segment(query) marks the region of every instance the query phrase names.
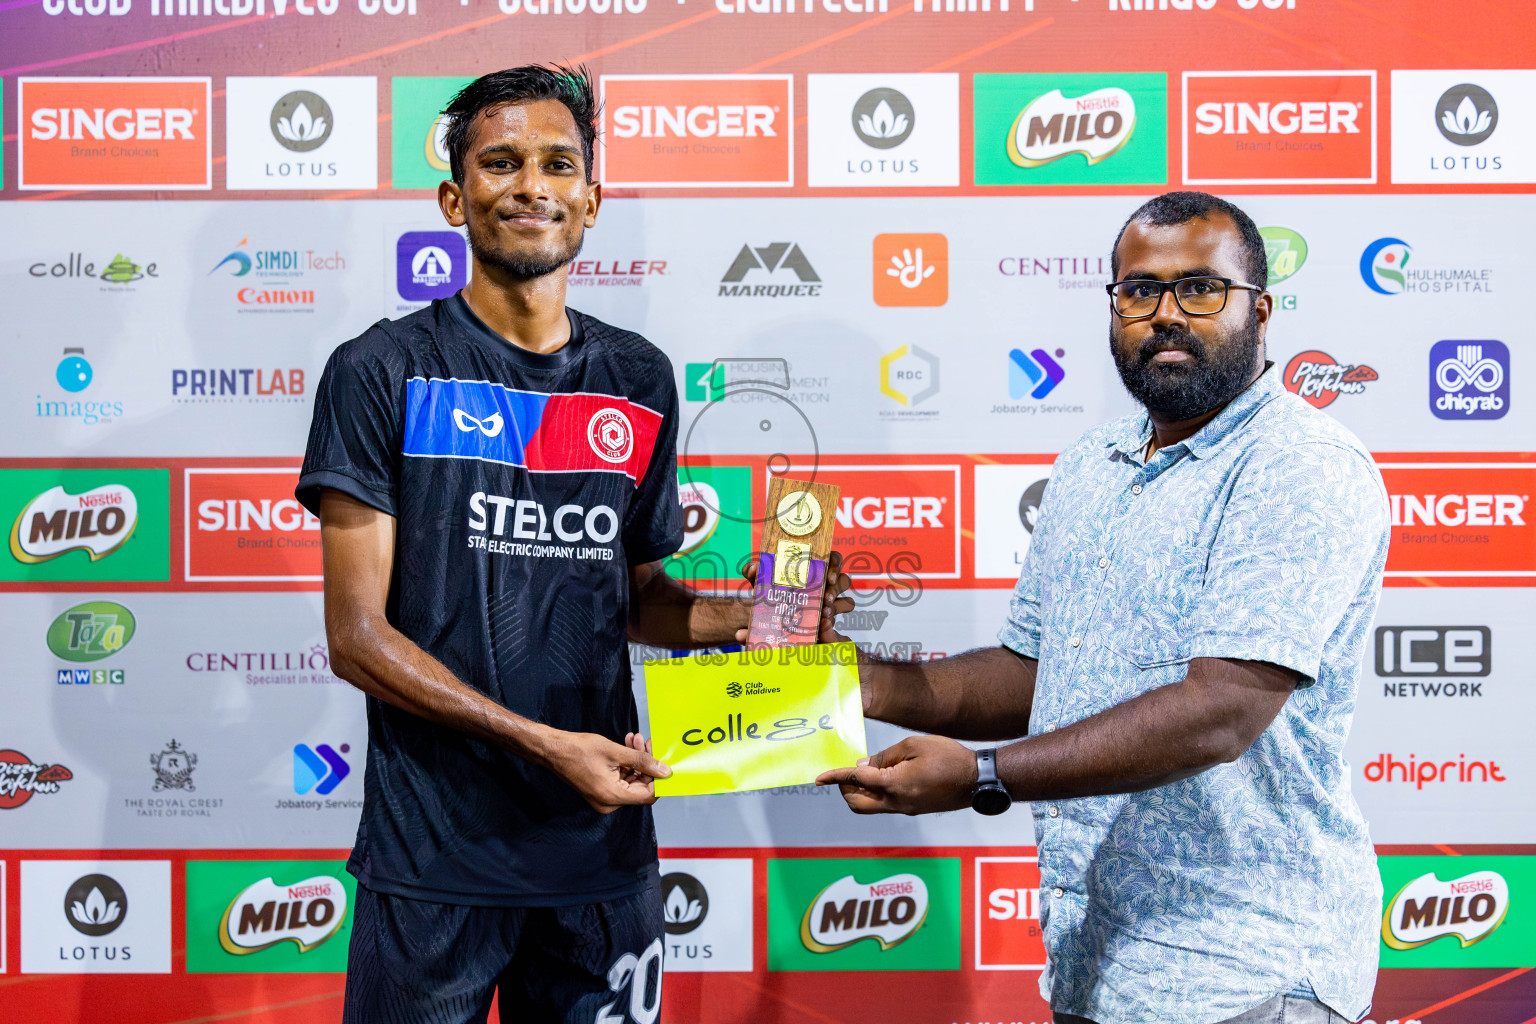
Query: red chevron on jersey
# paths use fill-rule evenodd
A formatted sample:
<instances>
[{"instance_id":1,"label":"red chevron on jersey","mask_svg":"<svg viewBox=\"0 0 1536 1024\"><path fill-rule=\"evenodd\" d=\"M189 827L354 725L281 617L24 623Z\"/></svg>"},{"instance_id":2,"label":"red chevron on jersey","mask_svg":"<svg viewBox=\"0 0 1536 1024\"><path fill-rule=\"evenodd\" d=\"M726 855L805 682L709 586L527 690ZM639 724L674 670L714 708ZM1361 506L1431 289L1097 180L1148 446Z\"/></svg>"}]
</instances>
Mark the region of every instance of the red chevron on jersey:
<instances>
[{"instance_id":1,"label":"red chevron on jersey","mask_svg":"<svg viewBox=\"0 0 1536 1024\"><path fill-rule=\"evenodd\" d=\"M532 472L622 471L640 485L645 477L663 421L661 414L623 398L606 395L580 393L550 395L538 427L527 442L524 465Z\"/></svg>"}]
</instances>

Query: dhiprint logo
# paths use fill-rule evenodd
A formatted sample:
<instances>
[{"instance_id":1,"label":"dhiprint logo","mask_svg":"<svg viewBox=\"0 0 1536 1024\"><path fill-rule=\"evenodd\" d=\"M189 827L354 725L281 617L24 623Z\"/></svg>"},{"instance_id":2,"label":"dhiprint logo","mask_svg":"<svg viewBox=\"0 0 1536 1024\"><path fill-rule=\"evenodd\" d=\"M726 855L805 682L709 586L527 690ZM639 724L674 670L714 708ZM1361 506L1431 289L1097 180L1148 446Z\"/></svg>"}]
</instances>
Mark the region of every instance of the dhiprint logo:
<instances>
[{"instance_id":1,"label":"dhiprint logo","mask_svg":"<svg viewBox=\"0 0 1536 1024\"><path fill-rule=\"evenodd\" d=\"M873 288L874 301L877 305L887 307L942 306L948 301L948 258L947 237L939 233L922 234L882 234L875 237L873 244L873 261L875 270Z\"/></svg>"},{"instance_id":2,"label":"dhiprint logo","mask_svg":"<svg viewBox=\"0 0 1536 1024\"><path fill-rule=\"evenodd\" d=\"M72 771L61 764L40 764L32 762L24 753L10 749L0 749L0 810L8 810L17 808L28 802L34 794L52 795L59 792L60 784L73 778Z\"/></svg>"},{"instance_id":3,"label":"dhiprint logo","mask_svg":"<svg viewBox=\"0 0 1536 1024\"><path fill-rule=\"evenodd\" d=\"M1496 871L1483 869L1449 881L1441 881L1433 871L1415 878L1401 889L1388 901L1382 923L1382 939L1389 947L1396 950L1412 949L1445 937L1455 936L1463 949L1487 938L1504 922L1510 903L1509 887L1505 878Z\"/></svg>"},{"instance_id":4,"label":"dhiprint logo","mask_svg":"<svg viewBox=\"0 0 1536 1024\"><path fill-rule=\"evenodd\" d=\"M588 438L593 451L601 458L610 463L626 463L633 448L634 430L626 414L616 408L610 407L595 412L588 424Z\"/></svg>"},{"instance_id":5,"label":"dhiprint logo","mask_svg":"<svg viewBox=\"0 0 1536 1024\"><path fill-rule=\"evenodd\" d=\"M301 743L293 747L293 789L296 794L302 795L313 791L321 796L330 795L351 772L351 768L341 755L350 752L350 746L344 743L339 746L340 753L328 744L318 744L313 748Z\"/></svg>"},{"instance_id":6,"label":"dhiprint logo","mask_svg":"<svg viewBox=\"0 0 1536 1024\"><path fill-rule=\"evenodd\" d=\"M1342 394L1356 395L1365 392L1366 384L1378 380L1379 376L1373 368L1363 364L1341 364L1327 353L1317 350L1300 352L1287 363L1283 379L1285 387L1305 400L1316 409L1327 407Z\"/></svg>"},{"instance_id":7,"label":"dhiprint logo","mask_svg":"<svg viewBox=\"0 0 1536 1024\"><path fill-rule=\"evenodd\" d=\"M1033 100L1019 113L1006 140L1009 160L1021 167L1038 167L1074 153L1083 155L1090 167L1107 158L1126 144L1134 131L1136 119L1135 103L1128 91L1117 87L1107 87L1068 100L1058 88Z\"/></svg>"},{"instance_id":8,"label":"dhiprint logo","mask_svg":"<svg viewBox=\"0 0 1536 1024\"><path fill-rule=\"evenodd\" d=\"M306 90L297 90L283 96L274 104L270 116L270 125L273 136L282 147L295 152L308 152L318 148L330 138L335 119L330 106L322 96Z\"/></svg>"},{"instance_id":9,"label":"dhiprint logo","mask_svg":"<svg viewBox=\"0 0 1536 1024\"><path fill-rule=\"evenodd\" d=\"M756 247L744 244L722 278L718 295L724 297L813 297L821 294L821 279L796 242L775 242L765 246ZM800 284L743 284L748 275L762 270L782 281L791 277L799 280Z\"/></svg>"},{"instance_id":10,"label":"dhiprint logo","mask_svg":"<svg viewBox=\"0 0 1536 1024\"><path fill-rule=\"evenodd\" d=\"M877 149L891 149L906 141L915 127L916 115L912 103L898 90L887 88L877 88L865 93L854 105L851 116L854 130L859 139L867 145Z\"/></svg>"},{"instance_id":11,"label":"dhiprint logo","mask_svg":"<svg viewBox=\"0 0 1536 1024\"><path fill-rule=\"evenodd\" d=\"M696 878L684 872L674 872L661 877L661 885L663 892L664 928L667 935L683 935L692 932L705 922L709 909L709 896L703 884Z\"/></svg>"},{"instance_id":12,"label":"dhiprint logo","mask_svg":"<svg viewBox=\"0 0 1536 1024\"><path fill-rule=\"evenodd\" d=\"M396 247L396 290L401 298L414 303L426 303L435 299L451 297L464 287L468 278L468 252L464 236L454 231L409 231L401 234Z\"/></svg>"},{"instance_id":13,"label":"dhiprint logo","mask_svg":"<svg viewBox=\"0 0 1536 1024\"><path fill-rule=\"evenodd\" d=\"M1008 386L1011 399L1018 400L1027 397L1040 400L1048 396L1065 377L1065 371L1056 360L1065 356L1065 349L1055 349L1055 359L1043 348L1035 348L1027 355L1021 349L1010 349L1008 360Z\"/></svg>"},{"instance_id":14,"label":"dhiprint logo","mask_svg":"<svg viewBox=\"0 0 1536 1024\"><path fill-rule=\"evenodd\" d=\"M459 408L454 408L453 413L453 419L458 429L467 433L478 429L486 438L494 438L500 434L504 426L504 422L500 413L493 413L483 419L477 419Z\"/></svg>"},{"instance_id":15,"label":"dhiprint logo","mask_svg":"<svg viewBox=\"0 0 1536 1024\"><path fill-rule=\"evenodd\" d=\"M1480 144L1492 136L1498 122L1498 107L1492 95L1480 86L1468 82L1451 87L1440 97L1435 110L1437 127L1444 138L1458 146L1472 146Z\"/></svg>"},{"instance_id":16,"label":"dhiprint logo","mask_svg":"<svg viewBox=\"0 0 1536 1024\"><path fill-rule=\"evenodd\" d=\"M1397 183L1447 184L1452 183L1536 183L1536 112L1526 100L1536 93L1536 70L1487 69L1392 71L1392 180Z\"/></svg>"},{"instance_id":17,"label":"dhiprint logo","mask_svg":"<svg viewBox=\"0 0 1536 1024\"><path fill-rule=\"evenodd\" d=\"M1429 399L1431 410L1437 418L1452 420L1501 418L1508 412L1510 401L1510 358L1507 346L1496 340L1466 341L1446 340L1438 342L1431 348L1429 357L1430 385Z\"/></svg>"},{"instance_id":18,"label":"dhiprint logo","mask_svg":"<svg viewBox=\"0 0 1536 1024\"><path fill-rule=\"evenodd\" d=\"M1392 237L1383 237L1371 243L1363 252L1360 263L1360 272L1366 285L1379 294L1392 295L1404 293L1408 284L1404 271L1411 258L1412 247L1403 240Z\"/></svg>"},{"instance_id":19,"label":"dhiprint logo","mask_svg":"<svg viewBox=\"0 0 1536 1024\"><path fill-rule=\"evenodd\" d=\"M64 897L65 918L78 933L93 937L104 936L116 930L126 919L128 904L127 893L113 877L103 874L88 874L76 880L67 890Z\"/></svg>"}]
</instances>

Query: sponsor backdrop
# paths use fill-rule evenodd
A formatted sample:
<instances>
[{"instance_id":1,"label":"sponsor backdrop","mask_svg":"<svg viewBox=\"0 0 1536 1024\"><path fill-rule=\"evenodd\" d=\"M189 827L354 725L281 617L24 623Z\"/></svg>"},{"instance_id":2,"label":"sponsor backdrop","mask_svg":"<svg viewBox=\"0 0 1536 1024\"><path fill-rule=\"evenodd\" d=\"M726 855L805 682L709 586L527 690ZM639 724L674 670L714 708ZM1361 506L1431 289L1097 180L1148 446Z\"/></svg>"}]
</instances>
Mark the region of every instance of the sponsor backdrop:
<instances>
[{"instance_id":1,"label":"sponsor backdrop","mask_svg":"<svg viewBox=\"0 0 1536 1024\"><path fill-rule=\"evenodd\" d=\"M0 677L0 1016L8 1022L337 1021L356 888L342 865L359 817L366 734L361 696L331 673L321 614L319 526L291 495L320 368L341 341L459 289L469 274L465 237L442 224L432 191L448 170L438 113L472 75L528 60L583 60L597 73L605 108L597 164L607 202L570 274L572 305L648 335L671 357L682 402L680 489L688 534L668 570L705 588L732 588L775 470L840 485L836 542L858 577L859 603L844 625L856 642L890 658L935 659L994 641L1057 454L1091 425L1130 410L1105 350L1110 240L1141 198L1184 185L1235 195L1263 228L1277 303L1269 350L1290 390L1355 431L1376 454L1392 498L1393 546L1349 748L1354 784L1382 858L1381 967L1372 1024L1527 1024L1536 1019L1536 754L1528 738L1536 646L1536 410L1527 358L1529 227L1536 222L1536 14L1512 0L464 0L12 0L0 3L0 343L8 354L0 408ZM601 1022L1043 1022L1037 871L1029 815L856 819L835 794L799 786L747 795L664 799L658 806L667 933L616 985ZM629 981L664 966L665 1001ZM873 749L901 734L871 723Z\"/></svg>"}]
</instances>

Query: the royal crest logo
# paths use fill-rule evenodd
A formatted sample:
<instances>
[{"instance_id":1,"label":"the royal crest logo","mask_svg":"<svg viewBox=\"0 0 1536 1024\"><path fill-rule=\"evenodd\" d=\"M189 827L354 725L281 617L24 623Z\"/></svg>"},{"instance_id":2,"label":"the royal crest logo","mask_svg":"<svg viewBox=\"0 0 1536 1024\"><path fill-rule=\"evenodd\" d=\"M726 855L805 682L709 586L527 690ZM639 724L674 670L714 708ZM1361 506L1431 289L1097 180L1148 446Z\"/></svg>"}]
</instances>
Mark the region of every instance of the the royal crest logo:
<instances>
[{"instance_id":1,"label":"the royal crest logo","mask_svg":"<svg viewBox=\"0 0 1536 1024\"><path fill-rule=\"evenodd\" d=\"M612 463L622 463L628 461L633 445L633 428L627 416L618 409L610 407L595 412L588 425L588 436L592 449L600 458Z\"/></svg>"},{"instance_id":2,"label":"the royal crest logo","mask_svg":"<svg viewBox=\"0 0 1536 1024\"><path fill-rule=\"evenodd\" d=\"M229 904L219 924L219 941L224 951L236 955L251 954L285 941L293 942L301 953L309 952L330 939L344 924L348 907L347 890L337 878L327 875L318 875L290 885L277 885L271 877L264 878L241 891Z\"/></svg>"},{"instance_id":3,"label":"the royal crest logo","mask_svg":"<svg viewBox=\"0 0 1536 1024\"><path fill-rule=\"evenodd\" d=\"M1070 99L1056 88L1029 102L1017 116L1007 138L1007 151L1010 161L1021 167L1038 167L1074 153L1083 153L1090 167L1107 158L1125 145L1134 131L1136 116L1135 104L1129 91L1118 87L1105 87Z\"/></svg>"},{"instance_id":4,"label":"the royal crest logo","mask_svg":"<svg viewBox=\"0 0 1536 1024\"><path fill-rule=\"evenodd\" d=\"M14 522L10 535L10 550L17 560L30 564L51 560L73 550L86 550L93 562L114 552L131 537L138 522L138 503L133 490L121 484L108 484L77 495L69 493L61 485L51 488L28 502Z\"/></svg>"},{"instance_id":5,"label":"the royal crest logo","mask_svg":"<svg viewBox=\"0 0 1536 1024\"><path fill-rule=\"evenodd\" d=\"M800 936L805 949L818 953L830 953L865 939L874 939L882 950L890 949L911 937L925 921L929 907L928 887L917 874L901 873L870 883L859 883L853 875L846 875L820 891L807 908L801 921Z\"/></svg>"},{"instance_id":6,"label":"the royal crest logo","mask_svg":"<svg viewBox=\"0 0 1536 1024\"><path fill-rule=\"evenodd\" d=\"M1367 365L1340 363L1327 353L1315 349L1296 354L1287 364L1283 380L1284 386L1316 408L1325 408L1342 394L1353 395L1364 393L1367 384L1379 379L1377 372Z\"/></svg>"},{"instance_id":7,"label":"the royal crest logo","mask_svg":"<svg viewBox=\"0 0 1536 1024\"><path fill-rule=\"evenodd\" d=\"M50 765L33 763L25 754L15 750L0 750L0 810L14 809L28 802L34 794L56 795L62 782L71 780L73 776L68 768L59 764Z\"/></svg>"},{"instance_id":8,"label":"the royal crest logo","mask_svg":"<svg viewBox=\"0 0 1536 1024\"><path fill-rule=\"evenodd\" d=\"M193 792L196 788L192 776L198 760L197 755L186 751L173 738L162 751L151 755L149 760L156 777L153 787L155 793L170 789L177 789Z\"/></svg>"},{"instance_id":9,"label":"the royal crest logo","mask_svg":"<svg viewBox=\"0 0 1536 1024\"><path fill-rule=\"evenodd\" d=\"M1442 881L1432 872L1421 875L1407 884L1388 902L1382 924L1382 939L1391 949L1404 950L1424 945L1442 937L1455 936L1463 948L1485 939L1502 924L1509 908L1509 887L1503 875L1491 870L1482 870L1448 881Z\"/></svg>"}]
</instances>

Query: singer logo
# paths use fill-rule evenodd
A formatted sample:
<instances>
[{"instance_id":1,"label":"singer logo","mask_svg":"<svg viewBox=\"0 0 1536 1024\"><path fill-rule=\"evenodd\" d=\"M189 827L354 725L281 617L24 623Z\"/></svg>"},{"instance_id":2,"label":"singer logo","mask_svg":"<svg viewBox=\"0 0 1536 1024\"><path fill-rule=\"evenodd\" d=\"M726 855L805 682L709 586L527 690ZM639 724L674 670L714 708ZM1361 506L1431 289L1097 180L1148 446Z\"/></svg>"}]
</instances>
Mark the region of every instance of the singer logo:
<instances>
[{"instance_id":1,"label":"singer logo","mask_svg":"<svg viewBox=\"0 0 1536 1024\"><path fill-rule=\"evenodd\" d=\"M1039 917L1040 876L1036 858L978 857L976 861L976 948L975 969L980 970L1039 970L1046 963Z\"/></svg>"},{"instance_id":2,"label":"singer logo","mask_svg":"<svg viewBox=\"0 0 1536 1024\"><path fill-rule=\"evenodd\" d=\"M20 110L17 186L22 189L130 190L211 188L211 79L207 78L21 78L18 83Z\"/></svg>"},{"instance_id":3,"label":"singer logo","mask_svg":"<svg viewBox=\"0 0 1536 1024\"><path fill-rule=\"evenodd\" d=\"M185 571L188 582L318 581L322 580L320 522L293 497L298 472L292 468L258 468L254 469L187 469L185 479Z\"/></svg>"},{"instance_id":4,"label":"singer logo","mask_svg":"<svg viewBox=\"0 0 1536 1024\"><path fill-rule=\"evenodd\" d=\"M1375 72L1184 72L1184 179L1187 184L1300 184L1374 183L1377 175Z\"/></svg>"},{"instance_id":5,"label":"singer logo","mask_svg":"<svg viewBox=\"0 0 1536 1024\"><path fill-rule=\"evenodd\" d=\"M1499 577L1524 578L1536 586L1536 522L1529 513L1529 498L1536 486L1536 465L1516 463L1386 463L1379 466L1389 493L1392 535L1386 570L1387 577L1434 579L1442 585L1476 586L1479 578Z\"/></svg>"},{"instance_id":6,"label":"singer logo","mask_svg":"<svg viewBox=\"0 0 1536 1024\"><path fill-rule=\"evenodd\" d=\"M846 557L855 552L872 553L891 573L904 573L917 578L955 578L959 576L959 473L957 466L823 466L819 478L842 488L836 514L837 529L834 543Z\"/></svg>"},{"instance_id":7,"label":"singer logo","mask_svg":"<svg viewBox=\"0 0 1536 1024\"><path fill-rule=\"evenodd\" d=\"M1401 889L1387 904L1382 923L1382 939L1390 948L1398 950L1412 949L1446 936L1455 936L1463 949L1489 936L1503 923L1510 904L1509 886L1502 874L1484 869L1450 881L1442 881L1432 872L1417 877Z\"/></svg>"},{"instance_id":8,"label":"singer logo","mask_svg":"<svg viewBox=\"0 0 1536 1024\"><path fill-rule=\"evenodd\" d=\"M604 185L627 187L777 187L793 185L793 75L698 75L694 76L608 75L601 78L603 121L601 179Z\"/></svg>"}]
</instances>

